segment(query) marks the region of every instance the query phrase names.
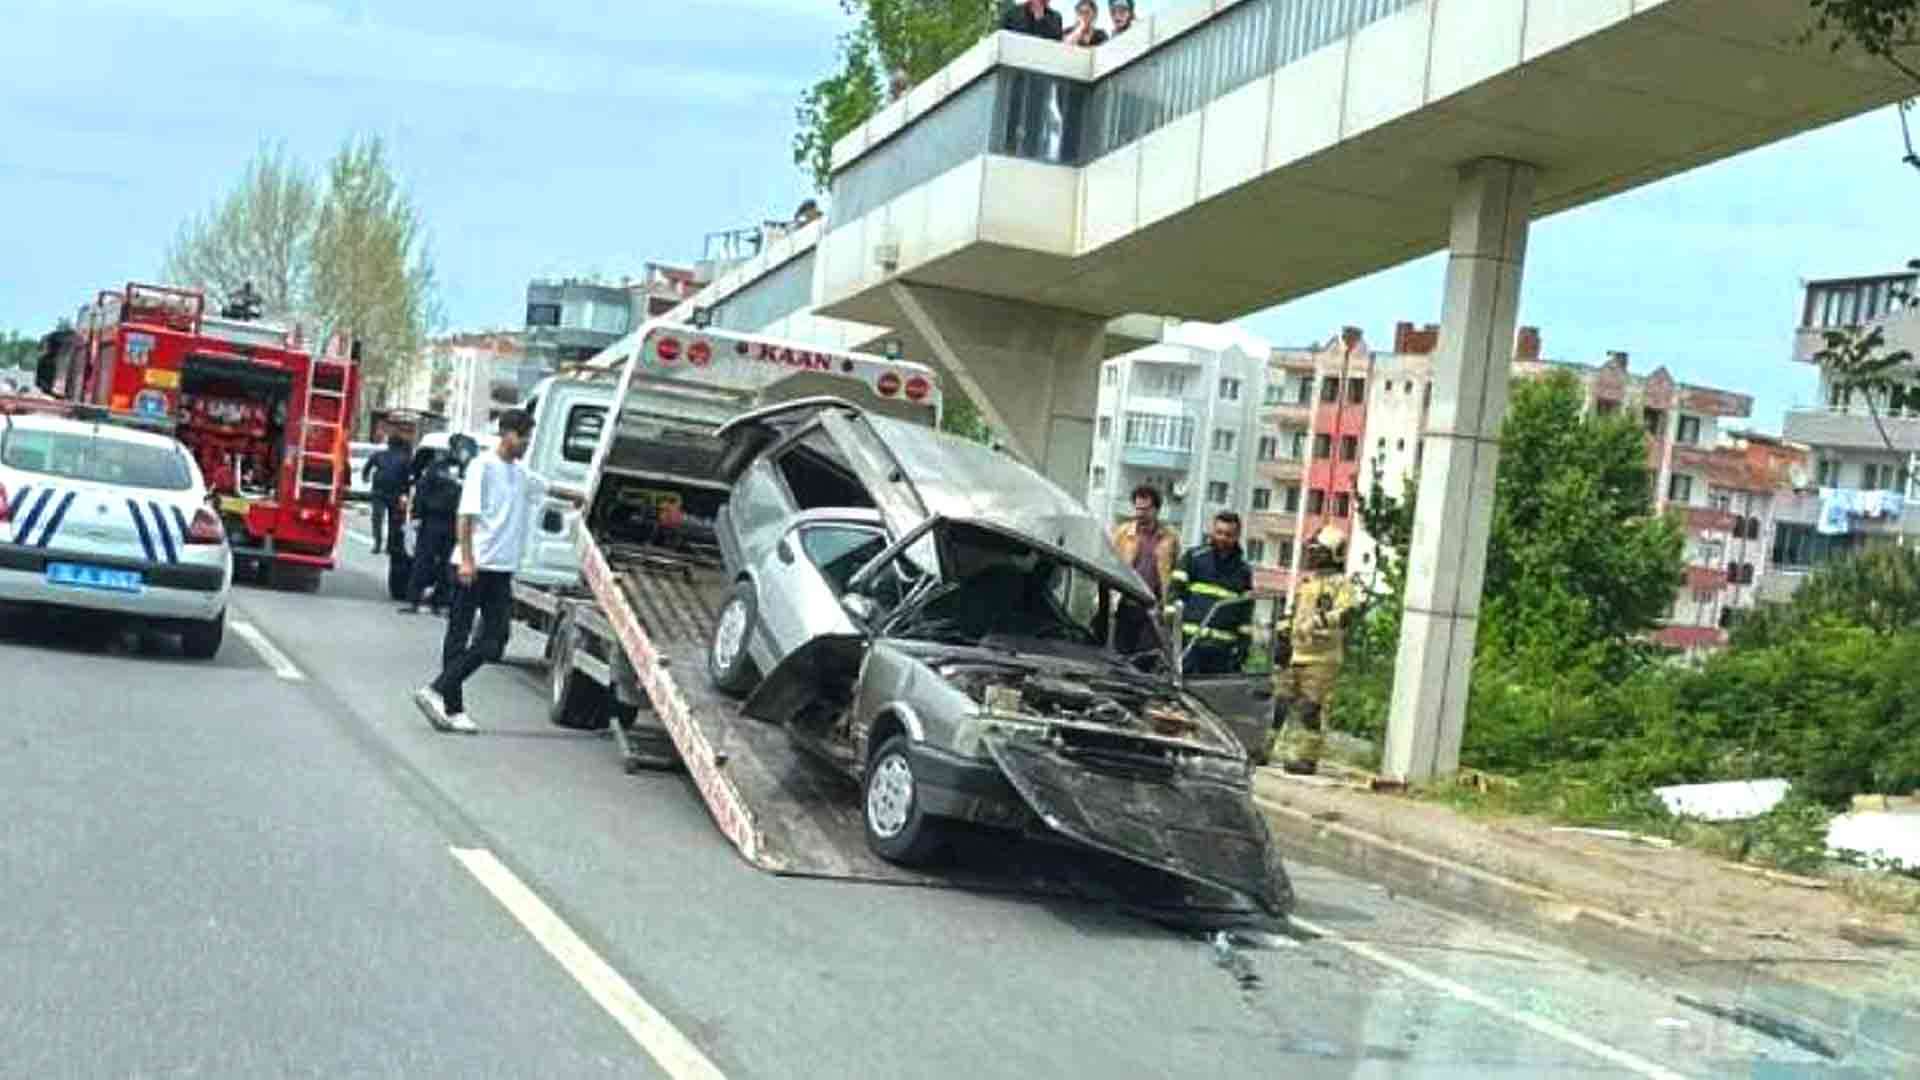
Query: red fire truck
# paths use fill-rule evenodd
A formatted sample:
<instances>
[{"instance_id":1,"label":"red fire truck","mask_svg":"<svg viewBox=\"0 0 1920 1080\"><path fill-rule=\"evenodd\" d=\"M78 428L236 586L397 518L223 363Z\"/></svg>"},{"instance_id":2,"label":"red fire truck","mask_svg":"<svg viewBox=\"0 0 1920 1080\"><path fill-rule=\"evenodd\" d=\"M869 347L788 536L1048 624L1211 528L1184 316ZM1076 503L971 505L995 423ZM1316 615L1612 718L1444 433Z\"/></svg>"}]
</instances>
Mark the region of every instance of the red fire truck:
<instances>
[{"instance_id":1,"label":"red fire truck","mask_svg":"<svg viewBox=\"0 0 1920 1080\"><path fill-rule=\"evenodd\" d=\"M174 423L174 434L197 459L234 551L236 568L293 588L315 589L323 571L333 568L348 480L348 432L359 387L358 346L336 333L315 352L303 342L300 329L208 314L202 292L133 282L120 292L104 291L80 310L64 350L42 369L42 390L70 401L91 403L137 417Z\"/></svg>"}]
</instances>

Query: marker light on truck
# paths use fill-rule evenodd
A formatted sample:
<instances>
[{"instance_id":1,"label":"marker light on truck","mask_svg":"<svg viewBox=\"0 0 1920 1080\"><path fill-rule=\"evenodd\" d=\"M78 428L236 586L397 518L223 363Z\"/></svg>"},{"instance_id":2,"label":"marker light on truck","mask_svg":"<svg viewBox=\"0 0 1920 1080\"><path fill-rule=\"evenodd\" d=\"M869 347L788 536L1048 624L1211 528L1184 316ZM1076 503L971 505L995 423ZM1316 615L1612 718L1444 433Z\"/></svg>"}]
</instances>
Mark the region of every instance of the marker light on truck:
<instances>
[{"instance_id":1,"label":"marker light on truck","mask_svg":"<svg viewBox=\"0 0 1920 1080\"><path fill-rule=\"evenodd\" d=\"M674 362L680 357L681 347L678 339L671 337L661 338L656 347L656 353L661 362L669 364Z\"/></svg>"},{"instance_id":2,"label":"marker light on truck","mask_svg":"<svg viewBox=\"0 0 1920 1080\"><path fill-rule=\"evenodd\" d=\"M889 371L882 374L877 380L876 388L881 396L892 397L901 392L902 380L897 373Z\"/></svg>"}]
</instances>

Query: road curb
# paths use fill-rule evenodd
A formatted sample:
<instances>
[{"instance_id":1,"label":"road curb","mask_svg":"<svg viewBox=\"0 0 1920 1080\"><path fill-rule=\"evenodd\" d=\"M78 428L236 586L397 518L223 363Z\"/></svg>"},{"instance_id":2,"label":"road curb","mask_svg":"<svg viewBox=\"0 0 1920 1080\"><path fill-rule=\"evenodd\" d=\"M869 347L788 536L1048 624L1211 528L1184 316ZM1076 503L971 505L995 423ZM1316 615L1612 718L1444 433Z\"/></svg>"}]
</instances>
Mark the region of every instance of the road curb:
<instances>
[{"instance_id":1,"label":"road curb","mask_svg":"<svg viewBox=\"0 0 1920 1080\"><path fill-rule=\"evenodd\" d=\"M1737 993L1745 1003L1815 1024L1835 1045L1865 1047L1905 1063L1920 1064L1920 1016L1894 1007L1861 1000L1764 971L1744 958L1721 954L1684 935L1584 903L1551 890L1407 846L1391 838L1340 822L1333 814L1317 814L1258 793L1255 797L1285 855L1373 882L1448 909L1475 916L1491 916L1511 926L1646 977L1674 983L1676 967L1688 970L1685 979L1722 993Z\"/></svg>"}]
</instances>

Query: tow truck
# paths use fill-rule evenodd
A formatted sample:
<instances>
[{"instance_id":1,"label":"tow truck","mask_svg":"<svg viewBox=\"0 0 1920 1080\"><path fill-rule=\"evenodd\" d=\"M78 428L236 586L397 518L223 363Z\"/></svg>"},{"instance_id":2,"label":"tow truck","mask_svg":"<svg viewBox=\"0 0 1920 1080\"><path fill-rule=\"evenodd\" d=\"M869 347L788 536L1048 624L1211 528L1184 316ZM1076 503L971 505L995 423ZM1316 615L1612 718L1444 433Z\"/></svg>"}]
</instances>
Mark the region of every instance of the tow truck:
<instances>
[{"instance_id":1,"label":"tow truck","mask_svg":"<svg viewBox=\"0 0 1920 1080\"><path fill-rule=\"evenodd\" d=\"M250 309L211 314L200 290L131 282L119 291L103 291L79 310L72 329L43 361L37 379L40 391L59 398L153 421L172 421L174 435L192 452L205 477L237 565L281 586L307 591L317 588L323 572L333 568L348 480L348 432L359 389L359 344L340 332L309 348L300 328L259 320Z\"/></svg>"},{"instance_id":2,"label":"tow truck","mask_svg":"<svg viewBox=\"0 0 1920 1080\"><path fill-rule=\"evenodd\" d=\"M538 527L551 533L565 530L570 512L581 589L550 588L538 599L524 588L517 599L546 605L533 617L547 629L551 720L562 727L609 731L627 770L685 769L720 831L751 866L778 874L1102 899L1188 924L1238 924L1262 917L1242 896L1148 869L1089 848L1067 852L1044 842L976 838L988 846L937 866L908 866L884 860L868 847L858 792L833 770L819 766L784 728L750 718L711 682L705 658L717 616L734 586L724 570L713 525L728 497L717 430L728 420L776 402L828 395L896 411L934 401L939 389L932 373L917 364L657 321L644 326L597 358L591 367L615 381L593 435L562 421L557 395L539 402L534 440L594 446L584 483L578 491L551 490L577 507L547 506ZM787 370L785 378L751 391L718 389L689 376L727 355Z\"/></svg>"}]
</instances>

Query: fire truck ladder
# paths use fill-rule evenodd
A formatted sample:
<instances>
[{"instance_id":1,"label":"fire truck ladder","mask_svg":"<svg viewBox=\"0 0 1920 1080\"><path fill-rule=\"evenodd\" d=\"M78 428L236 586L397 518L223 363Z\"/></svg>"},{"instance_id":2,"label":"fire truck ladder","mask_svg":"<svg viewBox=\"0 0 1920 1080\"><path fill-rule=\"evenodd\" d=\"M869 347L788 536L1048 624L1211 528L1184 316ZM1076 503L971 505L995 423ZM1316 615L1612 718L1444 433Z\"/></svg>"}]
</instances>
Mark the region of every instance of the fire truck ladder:
<instances>
[{"instance_id":1,"label":"fire truck ladder","mask_svg":"<svg viewBox=\"0 0 1920 1080\"><path fill-rule=\"evenodd\" d=\"M342 480L340 446L345 427L352 360L331 355L325 347L329 342L324 339L314 358L313 376L301 429L296 496L303 496L310 492L320 492L330 498L338 491ZM319 402L333 402L332 420L318 418ZM321 435L328 449L314 449L313 435ZM325 480L316 478L323 470Z\"/></svg>"}]
</instances>

